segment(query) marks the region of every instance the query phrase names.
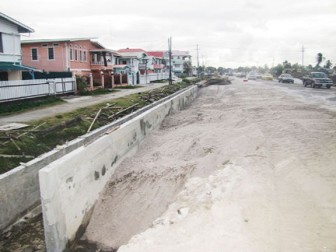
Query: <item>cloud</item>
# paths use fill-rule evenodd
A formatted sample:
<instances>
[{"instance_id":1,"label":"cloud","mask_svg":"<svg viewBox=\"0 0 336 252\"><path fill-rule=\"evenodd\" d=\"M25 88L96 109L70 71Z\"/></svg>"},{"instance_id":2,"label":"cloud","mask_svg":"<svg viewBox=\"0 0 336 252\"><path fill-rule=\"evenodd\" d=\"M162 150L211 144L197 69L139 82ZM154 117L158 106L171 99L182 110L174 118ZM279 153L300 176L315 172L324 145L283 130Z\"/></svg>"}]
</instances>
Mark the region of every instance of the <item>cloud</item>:
<instances>
[{"instance_id":1,"label":"cloud","mask_svg":"<svg viewBox=\"0 0 336 252\"><path fill-rule=\"evenodd\" d=\"M241 65L265 64L280 63L287 59L293 63L301 61L301 47L305 45L305 63L314 63L316 53L321 52L329 59L336 63L336 35L334 31L336 4L335 0L281 0L237 0L233 1L211 0L176 0L162 1L146 0L140 1L136 0L122 1L100 0L93 1L84 0L72 1L58 0L56 4L47 3L43 0L35 0L30 4L23 0L10 1L2 0L0 4L1 10L6 14L34 28L36 32L32 34L32 38L87 37L98 37L100 42L111 49L116 49L128 47L139 47L150 50L167 48L167 40L169 36L173 36L173 45L174 49L189 50L193 57L196 65L196 47L198 43L203 61L207 64L216 66L233 67Z\"/></svg>"}]
</instances>

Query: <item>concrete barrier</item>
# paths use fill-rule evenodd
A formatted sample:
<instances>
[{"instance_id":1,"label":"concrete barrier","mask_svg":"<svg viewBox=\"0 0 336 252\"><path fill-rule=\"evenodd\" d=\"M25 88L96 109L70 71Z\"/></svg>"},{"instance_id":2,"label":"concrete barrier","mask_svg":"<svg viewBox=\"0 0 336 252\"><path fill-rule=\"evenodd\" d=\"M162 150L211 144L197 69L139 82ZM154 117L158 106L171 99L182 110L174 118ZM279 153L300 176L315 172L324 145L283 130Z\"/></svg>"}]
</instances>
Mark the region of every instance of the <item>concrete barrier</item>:
<instances>
[{"instance_id":1,"label":"concrete barrier","mask_svg":"<svg viewBox=\"0 0 336 252\"><path fill-rule=\"evenodd\" d=\"M198 87L194 86L177 95L168 99L160 104L135 117L116 128L111 128L107 131L99 138L80 147L48 165L39 171L39 175L46 243L48 251L62 251L66 250L79 232L85 228L90 218L92 210L101 192L120 162L128 155L136 149L149 132L157 128L166 116L173 112L183 109L196 98L198 91ZM96 132L102 131L99 128Z\"/></svg>"},{"instance_id":2,"label":"concrete barrier","mask_svg":"<svg viewBox=\"0 0 336 252\"><path fill-rule=\"evenodd\" d=\"M21 218L32 209L33 209L40 205L40 191L38 175L39 170L50 163L79 148L99 138L104 134L113 128L126 122L146 111L170 99L175 95L185 91L180 89L180 91L159 101L140 109L135 112L97 130L93 131L51 151L40 156L24 164L23 164L8 172L0 175L0 234Z\"/></svg>"}]
</instances>

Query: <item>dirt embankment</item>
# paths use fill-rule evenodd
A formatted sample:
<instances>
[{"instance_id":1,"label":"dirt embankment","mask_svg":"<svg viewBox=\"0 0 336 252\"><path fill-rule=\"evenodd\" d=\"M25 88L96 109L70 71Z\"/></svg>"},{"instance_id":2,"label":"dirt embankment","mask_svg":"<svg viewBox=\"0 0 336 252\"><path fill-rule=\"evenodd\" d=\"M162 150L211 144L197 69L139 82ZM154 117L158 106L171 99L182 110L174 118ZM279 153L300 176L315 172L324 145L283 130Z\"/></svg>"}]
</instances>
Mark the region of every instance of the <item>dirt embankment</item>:
<instances>
[{"instance_id":1,"label":"dirt embankment","mask_svg":"<svg viewBox=\"0 0 336 252\"><path fill-rule=\"evenodd\" d=\"M202 90L202 94L189 109L167 118L160 129L147 138L136 154L121 165L99 200L86 233L86 238L105 249L116 248L124 244L119 250L124 252L137 251L309 251L336 251L336 200L335 196L336 186L336 113L307 104L269 86L261 84L249 85L234 83L227 86L211 86Z\"/></svg>"}]
</instances>

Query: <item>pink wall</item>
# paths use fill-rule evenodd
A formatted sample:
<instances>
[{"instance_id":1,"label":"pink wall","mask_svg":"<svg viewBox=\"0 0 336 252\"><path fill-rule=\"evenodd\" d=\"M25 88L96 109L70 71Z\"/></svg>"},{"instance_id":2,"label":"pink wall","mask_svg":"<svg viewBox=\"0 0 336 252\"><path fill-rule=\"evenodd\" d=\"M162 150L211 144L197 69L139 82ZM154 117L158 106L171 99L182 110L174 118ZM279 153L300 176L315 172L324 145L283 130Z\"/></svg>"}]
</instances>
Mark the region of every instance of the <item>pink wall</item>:
<instances>
[{"instance_id":1,"label":"pink wall","mask_svg":"<svg viewBox=\"0 0 336 252\"><path fill-rule=\"evenodd\" d=\"M36 68L41 70L50 71L66 71L70 70L75 72L86 71L90 71L90 55L89 51L93 49L101 49L89 40L82 40L84 41L63 42L53 41L55 42L43 43L39 42L37 43L21 44L22 54L22 64ZM50 60L48 57L48 48L50 47L54 48L54 60ZM37 48L38 60L32 60L32 48ZM72 48L72 60L70 60L70 48ZM80 51L82 51L82 61L80 61ZM77 61L75 58L75 50L77 50ZM86 52L86 61L84 56L84 52ZM46 45L48 46L41 46Z\"/></svg>"}]
</instances>

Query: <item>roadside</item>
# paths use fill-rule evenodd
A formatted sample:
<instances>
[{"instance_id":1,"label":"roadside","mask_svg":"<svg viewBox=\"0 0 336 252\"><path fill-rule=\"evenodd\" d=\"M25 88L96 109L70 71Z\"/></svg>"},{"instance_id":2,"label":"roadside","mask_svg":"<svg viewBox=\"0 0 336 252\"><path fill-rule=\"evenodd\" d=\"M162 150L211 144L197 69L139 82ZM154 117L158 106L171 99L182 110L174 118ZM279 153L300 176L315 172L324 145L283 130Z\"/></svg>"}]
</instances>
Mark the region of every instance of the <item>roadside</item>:
<instances>
[{"instance_id":1,"label":"roadside","mask_svg":"<svg viewBox=\"0 0 336 252\"><path fill-rule=\"evenodd\" d=\"M65 103L54 105L49 107L45 107L40 109L35 109L31 111L15 114L17 115L4 116L0 116L0 126L10 123L16 123L20 122L22 123L30 121L39 120L43 118L48 117L54 116L58 114L70 112L79 108L82 108L100 103L132 94L143 92L162 87L168 85L168 81L164 83L159 83L147 84L146 86L134 89L121 89L120 88L118 92L114 92L110 94L93 96L72 96L64 97L63 99Z\"/></svg>"}]
</instances>

